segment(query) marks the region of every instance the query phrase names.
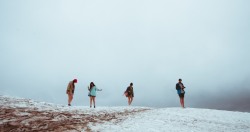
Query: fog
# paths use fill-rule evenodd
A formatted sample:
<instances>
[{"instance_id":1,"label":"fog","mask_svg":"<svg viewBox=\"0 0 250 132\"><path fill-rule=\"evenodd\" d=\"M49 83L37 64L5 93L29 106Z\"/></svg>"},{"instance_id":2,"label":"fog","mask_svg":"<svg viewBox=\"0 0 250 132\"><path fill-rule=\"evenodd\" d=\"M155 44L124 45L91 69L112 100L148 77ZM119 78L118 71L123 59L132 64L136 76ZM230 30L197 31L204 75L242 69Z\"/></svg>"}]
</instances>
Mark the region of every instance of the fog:
<instances>
[{"instance_id":1,"label":"fog","mask_svg":"<svg viewBox=\"0 0 250 132\"><path fill-rule=\"evenodd\" d=\"M174 86L181 77L186 88L185 103L187 107L209 108L229 110L250 111L249 99L250 89L250 68L249 54L250 44L250 12L249 8L250 2L246 0L219 0L202 1L196 0L175 0L171 1L167 0L124 0L120 1L114 0L99 1L95 0L88 1L72 0L74 1L58 0L51 1L41 0L36 1L30 0L19 1L0 1L0 60L1 65L0 72L0 94L20 97L61 104L67 104L66 90L68 82L77 77L78 81L72 105L89 105L87 86L92 81L103 91L97 93L97 106L120 106L127 105L127 101L123 94L130 82L134 83L135 96L133 105L138 106L161 107L174 107L179 106L179 98Z\"/></svg>"}]
</instances>

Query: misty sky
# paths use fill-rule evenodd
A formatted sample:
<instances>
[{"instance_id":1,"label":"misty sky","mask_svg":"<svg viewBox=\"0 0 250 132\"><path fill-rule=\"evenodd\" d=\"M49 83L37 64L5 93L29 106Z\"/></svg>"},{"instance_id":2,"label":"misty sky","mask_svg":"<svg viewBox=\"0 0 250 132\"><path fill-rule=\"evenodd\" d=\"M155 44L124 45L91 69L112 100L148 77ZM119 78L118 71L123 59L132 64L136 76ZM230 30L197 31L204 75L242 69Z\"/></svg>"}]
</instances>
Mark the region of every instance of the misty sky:
<instances>
[{"instance_id":1,"label":"misty sky","mask_svg":"<svg viewBox=\"0 0 250 132\"><path fill-rule=\"evenodd\" d=\"M133 105L158 107L172 107L179 106L179 100L174 87L180 77L186 87L186 104L190 107L221 108L230 110L238 108L250 111L249 99L250 89L249 83L250 79L250 7L250 1L246 0L131 0L69 0L0 0L0 7L0 85L0 94L29 98L37 100L62 104L67 104L66 88L69 81L78 78L73 105L89 105L87 86L92 80L102 91L97 94L97 106L114 106L127 105L127 99L122 95L130 81L134 83L135 100Z\"/></svg>"}]
</instances>

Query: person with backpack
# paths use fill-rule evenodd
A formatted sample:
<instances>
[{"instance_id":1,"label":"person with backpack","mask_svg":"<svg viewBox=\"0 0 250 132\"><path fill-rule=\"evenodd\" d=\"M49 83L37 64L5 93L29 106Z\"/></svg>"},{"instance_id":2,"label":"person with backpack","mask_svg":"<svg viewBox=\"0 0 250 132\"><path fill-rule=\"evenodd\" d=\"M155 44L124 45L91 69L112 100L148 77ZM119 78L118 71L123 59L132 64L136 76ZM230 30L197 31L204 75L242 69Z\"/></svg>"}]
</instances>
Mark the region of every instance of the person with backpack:
<instances>
[{"instance_id":1,"label":"person with backpack","mask_svg":"<svg viewBox=\"0 0 250 132\"><path fill-rule=\"evenodd\" d=\"M176 89L180 99L180 103L183 109L184 107L185 109L184 104L184 100L185 90L184 92L185 87L182 82L182 79L179 79L177 84L176 85Z\"/></svg>"},{"instance_id":2,"label":"person with backpack","mask_svg":"<svg viewBox=\"0 0 250 132\"><path fill-rule=\"evenodd\" d=\"M93 82L91 82L89 87L88 88L89 92L88 96L90 97L90 108L92 108L92 101L94 105L94 109L96 107L95 103L96 91L102 91L102 89L97 89L97 88Z\"/></svg>"},{"instance_id":3,"label":"person with backpack","mask_svg":"<svg viewBox=\"0 0 250 132\"><path fill-rule=\"evenodd\" d=\"M134 94L133 87L133 83L130 83L130 87L129 85L124 93L125 95L128 99L128 105L132 105L131 104L133 100Z\"/></svg>"},{"instance_id":4,"label":"person with backpack","mask_svg":"<svg viewBox=\"0 0 250 132\"><path fill-rule=\"evenodd\" d=\"M66 92L67 95L68 93L68 106L71 106L71 101L72 103L75 88L75 83L77 83L77 79L73 79L75 80L69 82Z\"/></svg>"}]
</instances>

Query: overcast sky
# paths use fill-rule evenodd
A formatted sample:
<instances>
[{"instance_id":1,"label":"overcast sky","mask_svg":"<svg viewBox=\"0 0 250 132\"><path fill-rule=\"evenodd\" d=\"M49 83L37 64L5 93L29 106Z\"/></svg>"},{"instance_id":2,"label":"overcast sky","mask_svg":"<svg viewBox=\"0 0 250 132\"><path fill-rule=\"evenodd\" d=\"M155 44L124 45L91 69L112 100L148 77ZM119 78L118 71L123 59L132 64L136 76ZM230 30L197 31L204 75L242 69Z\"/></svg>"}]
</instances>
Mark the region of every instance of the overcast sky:
<instances>
[{"instance_id":1,"label":"overcast sky","mask_svg":"<svg viewBox=\"0 0 250 132\"><path fill-rule=\"evenodd\" d=\"M62 104L67 104L67 96L65 92L69 81L78 78L73 105L89 105L87 86L92 80L102 91L97 94L97 106L106 106L127 105L127 100L122 94L130 82L134 83L135 98L134 105L159 107L168 107L179 106L179 100L174 87L180 77L186 87L186 104L190 107L233 109L240 104L241 108L250 110L249 100L250 88L248 84L250 80L250 11L249 7L250 1L246 0L141 0L63 0L1 0L0 5L0 61L1 65L0 72L0 90L1 94L21 97Z\"/></svg>"}]
</instances>

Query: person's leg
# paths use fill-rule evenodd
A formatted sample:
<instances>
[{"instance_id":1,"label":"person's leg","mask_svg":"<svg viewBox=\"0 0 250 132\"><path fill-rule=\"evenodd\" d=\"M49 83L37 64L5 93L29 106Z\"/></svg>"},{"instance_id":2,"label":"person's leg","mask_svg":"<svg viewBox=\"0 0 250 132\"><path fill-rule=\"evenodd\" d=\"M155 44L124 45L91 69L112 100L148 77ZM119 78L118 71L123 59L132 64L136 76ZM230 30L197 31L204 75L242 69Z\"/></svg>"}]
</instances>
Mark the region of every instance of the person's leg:
<instances>
[{"instance_id":1,"label":"person's leg","mask_svg":"<svg viewBox=\"0 0 250 132\"><path fill-rule=\"evenodd\" d=\"M68 94L68 104L70 107L70 100L71 98L69 92Z\"/></svg>"},{"instance_id":2,"label":"person's leg","mask_svg":"<svg viewBox=\"0 0 250 132\"><path fill-rule=\"evenodd\" d=\"M180 101L181 107L183 107L182 98L183 97L180 97Z\"/></svg>"},{"instance_id":3,"label":"person's leg","mask_svg":"<svg viewBox=\"0 0 250 132\"><path fill-rule=\"evenodd\" d=\"M183 108L185 108L184 103L184 96L182 99Z\"/></svg>"},{"instance_id":4,"label":"person's leg","mask_svg":"<svg viewBox=\"0 0 250 132\"><path fill-rule=\"evenodd\" d=\"M184 106L183 97L180 98L181 105L182 109Z\"/></svg>"},{"instance_id":5,"label":"person's leg","mask_svg":"<svg viewBox=\"0 0 250 132\"><path fill-rule=\"evenodd\" d=\"M70 103L70 105L73 99L73 94L71 94L71 98Z\"/></svg>"},{"instance_id":6,"label":"person's leg","mask_svg":"<svg viewBox=\"0 0 250 132\"><path fill-rule=\"evenodd\" d=\"M129 105L131 105L132 97L128 97L130 98L129 101Z\"/></svg>"},{"instance_id":7,"label":"person's leg","mask_svg":"<svg viewBox=\"0 0 250 132\"><path fill-rule=\"evenodd\" d=\"M182 98L180 94L179 93L180 102L181 108L182 106Z\"/></svg>"},{"instance_id":8,"label":"person's leg","mask_svg":"<svg viewBox=\"0 0 250 132\"><path fill-rule=\"evenodd\" d=\"M128 98L128 105L130 105L130 97L126 97Z\"/></svg>"},{"instance_id":9,"label":"person's leg","mask_svg":"<svg viewBox=\"0 0 250 132\"><path fill-rule=\"evenodd\" d=\"M181 107L184 108L184 94L179 94Z\"/></svg>"},{"instance_id":10,"label":"person's leg","mask_svg":"<svg viewBox=\"0 0 250 132\"><path fill-rule=\"evenodd\" d=\"M92 106L92 97L90 95L90 109Z\"/></svg>"},{"instance_id":11,"label":"person's leg","mask_svg":"<svg viewBox=\"0 0 250 132\"><path fill-rule=\"evenodd\" d=\"M133 99L133 97L131 97L130 104L131 106Z\"/></svg>"},{"instance_id":12,"label":"person's leg","mask_svg":"<svg viewBox=\"0 0 250 132\"><path fill-rule=\"evenodd\" d=\"M68 105L71 106L72 98L73 100L73 96L70 92L68 95Z\"/></svg>"},{"instance_id":13,"label":"person's leg","mask_svg":"<svg viewBox=\"0 0 250 132\"><path fill-rule=\"evenodd\" d=\"M96 105L95 104L95 97L93 97L94 109Z\"/></svg>"}]
</instances>

